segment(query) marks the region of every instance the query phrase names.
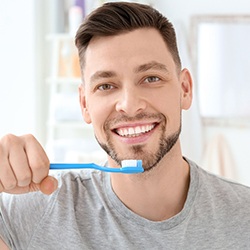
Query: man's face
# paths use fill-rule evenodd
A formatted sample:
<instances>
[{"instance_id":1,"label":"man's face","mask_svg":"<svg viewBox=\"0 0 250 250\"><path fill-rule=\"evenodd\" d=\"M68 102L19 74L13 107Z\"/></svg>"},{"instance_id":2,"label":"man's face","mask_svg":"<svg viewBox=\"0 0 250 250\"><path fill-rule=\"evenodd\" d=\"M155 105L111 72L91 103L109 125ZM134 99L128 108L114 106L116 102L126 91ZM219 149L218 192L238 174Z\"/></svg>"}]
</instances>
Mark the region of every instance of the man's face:
<instances>
[{"instance_id":1,"label":"man's face","mask_svg":"<svg viewBox=\"0 0 250 250\"><path fill-rule=\"evenodd\" d=\"M178 140L181 126L181 110L189 108L191 101L191 80L188 71L184 70L179 74L171 55L160 34L155 29L139 29L134 31L115 36L99 37L92 39L85 53L85 66L83 70L84 87L80 88L80 99L84 118L87 123L92 123L97 140L106 152L119 164L122 159L141 159L145 169L149 169L156 165L170 150Z\"/></svg>"}]
</instances>

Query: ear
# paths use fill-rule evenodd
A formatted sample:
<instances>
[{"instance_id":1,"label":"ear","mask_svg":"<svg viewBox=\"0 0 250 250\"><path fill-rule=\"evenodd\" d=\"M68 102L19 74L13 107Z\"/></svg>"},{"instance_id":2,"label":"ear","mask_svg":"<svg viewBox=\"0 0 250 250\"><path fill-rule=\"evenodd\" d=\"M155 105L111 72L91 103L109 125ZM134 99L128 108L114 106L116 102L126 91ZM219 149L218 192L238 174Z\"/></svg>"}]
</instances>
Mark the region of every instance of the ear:
<instances>
[{"instance_id":1,"label":"ear","mask_svg":"<svg viewBox=\"0 0 250 250\"><path fill-rule=\"evenodd\" d=\"M84 120L87 124L90 124L91 123L91 119L89 114L88 109L86 102L85 90L83 84L80 84L78 88L79 95L79 99L82 113Z\"/></svg>"},{"instance_id":2,"label":"ear","mask_svg":"<svg viewBox=\"0 0 250 250\"><path fill-rule=\"evenodd\" d=\"M181 91L181 107L186 110L190 108L192 101L193 95L192 91L193 85L192 78L190 72L186 69L185 68L181 71L180 75Z\"/></svg>"}]
</instances>

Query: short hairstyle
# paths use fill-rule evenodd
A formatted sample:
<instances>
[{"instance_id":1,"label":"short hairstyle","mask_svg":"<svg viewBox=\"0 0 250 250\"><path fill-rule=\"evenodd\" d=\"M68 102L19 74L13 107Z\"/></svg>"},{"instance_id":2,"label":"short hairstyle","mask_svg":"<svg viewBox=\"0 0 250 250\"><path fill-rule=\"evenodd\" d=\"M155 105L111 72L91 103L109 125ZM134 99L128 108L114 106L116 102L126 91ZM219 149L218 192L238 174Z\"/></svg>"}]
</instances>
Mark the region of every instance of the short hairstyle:
<instances>
[{"instance_id":1,"label":"short hairstyle","mask_svg":"<svg viewBox=\"0 0 250 250\"><path fill-rule=\"evenodd\" d=\"M125 2L109 2L96 9L85 18L84 22L80 25L75 38L75 43L78 49L81 68L83 69L85 61L84 60L84 55L89 43L93 37L97 37L112 36L142 28L153 28L159 31L169 50L178 69L181 69L181 62L177 46L175 31L171 22L158 11L151 6L137 3Z\"/></svg>"}]
</instances>

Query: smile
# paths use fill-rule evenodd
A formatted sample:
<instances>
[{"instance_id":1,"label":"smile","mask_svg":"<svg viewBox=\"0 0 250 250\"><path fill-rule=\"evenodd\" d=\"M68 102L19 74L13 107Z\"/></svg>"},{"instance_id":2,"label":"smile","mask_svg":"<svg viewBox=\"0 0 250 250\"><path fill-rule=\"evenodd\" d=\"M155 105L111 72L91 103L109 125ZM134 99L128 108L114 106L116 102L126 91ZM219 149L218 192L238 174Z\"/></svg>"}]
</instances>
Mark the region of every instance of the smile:
<instances>
[{"instance_id":1,"label":"smile","mask_svg":"<svg viewBox=\"0 0 250 250\"><path fill-rule=\"evenodd\" d=\"M147 133L151 131L155 128L156 124L154 123L155 124L150 124L137 126L133 127L128 127L118 128L113 131L120 136L125 137L137 137L143 134Z\"/></svg>"}]
</instances>

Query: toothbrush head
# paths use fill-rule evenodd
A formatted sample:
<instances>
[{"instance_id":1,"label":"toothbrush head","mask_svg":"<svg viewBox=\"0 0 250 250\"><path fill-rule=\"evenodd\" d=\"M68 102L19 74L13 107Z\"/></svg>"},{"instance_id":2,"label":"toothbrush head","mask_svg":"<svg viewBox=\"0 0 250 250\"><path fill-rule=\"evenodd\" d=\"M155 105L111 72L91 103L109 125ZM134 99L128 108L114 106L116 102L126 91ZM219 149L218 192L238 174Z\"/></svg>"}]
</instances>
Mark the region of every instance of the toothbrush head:
<instances>
[{"instance_id":1,"label":"toothbrush head","mask_svg":"<svg viewBox=\"0 0 250 250\"><path fill-rule=\"evenodd\" d=\"M121 169L120 169L122 173L140 173L144 172L144 168L142 166L142 160L124 160L121 162L122 166Z\"/></svg>"}]
</instances>

